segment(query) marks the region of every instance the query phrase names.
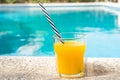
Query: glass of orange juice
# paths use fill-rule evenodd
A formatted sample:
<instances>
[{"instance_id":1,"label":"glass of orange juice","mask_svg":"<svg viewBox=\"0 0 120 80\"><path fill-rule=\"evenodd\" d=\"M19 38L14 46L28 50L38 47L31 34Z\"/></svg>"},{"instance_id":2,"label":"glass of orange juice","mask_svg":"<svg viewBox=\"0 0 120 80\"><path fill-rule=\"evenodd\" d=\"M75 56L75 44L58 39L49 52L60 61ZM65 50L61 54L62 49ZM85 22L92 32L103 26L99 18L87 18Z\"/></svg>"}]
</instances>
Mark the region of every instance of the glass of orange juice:
<instances>
[{"instance_id":1,"label":"glass of orange juice","mask_svg":"<svg viewBox=\"0 0 120 80\"><path fill-rule=\"evenodd\" d=\"M84 56L86 48L85 38L85 34L77 32L67 32L69 33L65 32L67 33L62 33L61 35L64 42L64 44L60 42L58 38L56 37L58 36L54 36L54 51L56 56L57 66L57 70L60 76L60 77L69 78L81 77L84 76L85 72L84 60Z\"/></svg>"}]
</instances>

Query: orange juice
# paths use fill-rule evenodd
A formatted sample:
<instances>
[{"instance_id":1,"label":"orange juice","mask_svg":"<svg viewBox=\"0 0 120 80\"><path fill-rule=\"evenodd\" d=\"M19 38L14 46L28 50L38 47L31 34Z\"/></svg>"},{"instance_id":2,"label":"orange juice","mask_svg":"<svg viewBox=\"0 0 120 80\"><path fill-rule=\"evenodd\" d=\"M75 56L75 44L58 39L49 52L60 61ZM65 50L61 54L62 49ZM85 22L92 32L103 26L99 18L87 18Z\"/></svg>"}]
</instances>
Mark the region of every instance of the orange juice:
<instances>
[{"instance_id":1,"label":"orange juice","mask_svg":"<svg viewBox=\"0 0 120 80\"><path fill-rule=\"evenodd\" d=\"M86 47L86 46L85 42L70 41L65 41L63 45L61 42L57 42L54 44L54 48L56 55L57 59L57 63L58 73L61 74L73 75L76 74L83 74L84 72L84 55Z\"/></svg>"}]
</instances>

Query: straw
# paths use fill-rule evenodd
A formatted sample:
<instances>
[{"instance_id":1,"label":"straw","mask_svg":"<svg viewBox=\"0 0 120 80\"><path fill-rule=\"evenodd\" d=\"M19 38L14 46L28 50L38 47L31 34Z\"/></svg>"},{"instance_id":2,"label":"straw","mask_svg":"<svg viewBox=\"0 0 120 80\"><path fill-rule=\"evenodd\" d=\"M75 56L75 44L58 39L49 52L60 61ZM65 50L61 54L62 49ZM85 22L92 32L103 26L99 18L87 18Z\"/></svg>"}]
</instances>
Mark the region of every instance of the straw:
<instances>
[{"instance_id":1,"label":"straw","mask_svg":"<svg viewBox=\"0 0 120 80\"><path fill-rule=\"evenodd\" d=\"M39 4L40 6L45 15L51 26L56 35L60 41L61 42L64 44L64 43L60 34L52 20L49 15L47 11L44 6L40 3Z\"/></svg>"}]
</instances>

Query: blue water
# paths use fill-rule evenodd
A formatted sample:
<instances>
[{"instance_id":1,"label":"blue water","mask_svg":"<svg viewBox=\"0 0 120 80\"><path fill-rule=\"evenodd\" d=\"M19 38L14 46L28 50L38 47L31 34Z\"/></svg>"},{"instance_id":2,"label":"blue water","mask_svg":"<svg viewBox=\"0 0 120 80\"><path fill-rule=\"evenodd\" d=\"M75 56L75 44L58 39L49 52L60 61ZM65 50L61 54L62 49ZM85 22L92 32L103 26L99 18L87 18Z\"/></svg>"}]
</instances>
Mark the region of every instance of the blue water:
<instances>
[{"instance_id":1,"label":"blue water","mask_svg":"<svg viewBox=\"0 0 120 80\"><path fill-rule=\"evenodd\" d=\"M28 8L26 9L20 8L14 9L16 8L1 9L0 7L0 55L3 56L9 55L10 56L54 56L53 45L53 41L52 37L54 33L53 32L47 20L41 10L36 8ZM120 31L119 20L119 16L113 13L107 11L101 10L48 10L53 20L57 27L60 32L82 32L87 34L87 40L86 38L87 46L86 55L84 56L91 57L120 57Z\"/></svg>"}]
</instances>

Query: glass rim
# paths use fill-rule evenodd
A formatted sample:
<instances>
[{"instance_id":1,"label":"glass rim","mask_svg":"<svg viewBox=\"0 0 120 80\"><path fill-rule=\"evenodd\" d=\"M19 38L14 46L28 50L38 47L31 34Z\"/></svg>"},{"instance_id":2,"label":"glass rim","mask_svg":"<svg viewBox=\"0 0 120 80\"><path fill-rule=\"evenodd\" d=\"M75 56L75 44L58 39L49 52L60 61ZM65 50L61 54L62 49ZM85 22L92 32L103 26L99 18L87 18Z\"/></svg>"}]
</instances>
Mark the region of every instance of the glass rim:
<instances>
[{"instance_id":1,"label":"glass rim","mask_svg":"<svg viewBox=\"0 0 120 80\"><path fill-rule=\"evenodd\" d=\"M75 38L73 39L75 39L86 38L87 34L82 32L61 32L60 34L61 36L63 40L66 39L72 39L74 38L66 38L62 37L62 35L64 35L69 34L67 35L72 34L77 34L81 35L81 37ZM57 38L58 39L57 35L55 34L54 33L53 38Z\"/></svg>"}]
</instances>

